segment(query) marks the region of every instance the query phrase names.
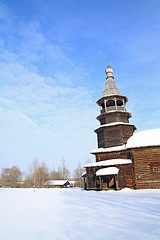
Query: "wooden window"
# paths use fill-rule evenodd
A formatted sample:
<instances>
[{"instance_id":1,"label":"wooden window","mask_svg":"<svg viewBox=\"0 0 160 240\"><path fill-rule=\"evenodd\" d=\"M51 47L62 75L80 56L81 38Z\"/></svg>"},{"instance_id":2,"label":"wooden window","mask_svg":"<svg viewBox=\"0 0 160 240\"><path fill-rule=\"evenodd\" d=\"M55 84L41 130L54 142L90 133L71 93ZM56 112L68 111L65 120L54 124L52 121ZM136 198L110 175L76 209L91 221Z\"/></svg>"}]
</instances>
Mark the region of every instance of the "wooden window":
<instances>
[{"instance_id":1,"label":"wooden window","mask_svg":"<svg viewBox=\"0 0 160 240\"><path fill-rule=\"evenodd\" d=\"M155 173L159 173L159 171L158 167L153 167L153 172Z\"/></svg>"},{"instance_id":2,"label":"wooden window","mask_svg":"<svg viewBox=\"0 0 160 240\"><path fill-rule=\"evenodd\" d=\"M150 164L151 172L151 173L158 174L160 173L160 163L152 163Z\"/></svg>"}]
</instances>

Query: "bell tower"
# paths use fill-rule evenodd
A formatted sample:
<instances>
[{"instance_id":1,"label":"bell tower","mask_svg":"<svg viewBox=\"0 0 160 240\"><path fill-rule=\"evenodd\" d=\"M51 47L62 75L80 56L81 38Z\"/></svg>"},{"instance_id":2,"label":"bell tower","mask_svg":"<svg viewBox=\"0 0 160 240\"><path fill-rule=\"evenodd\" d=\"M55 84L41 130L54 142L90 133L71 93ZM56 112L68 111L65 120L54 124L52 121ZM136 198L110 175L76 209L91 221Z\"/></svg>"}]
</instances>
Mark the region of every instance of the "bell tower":
<instances>
[{"instance_id":1,"label":"bell tower","mask_svg":"<svg viewBox=\"0 0 160 240\"><path fill-rule=\"evenodd\" d=\"M100 126L94 131L97 133L98 143L98 148L106 148L110 147L119 146L125 144L129 138L133 135L133 133L136 128L135 126L129 123L129 118L131 118L131 114L126 110L126 104L128 100L126 96L122 96L114 80L113 73L113 69L108 65L105 71L107 75L106 81L102 97L97 102L97 103L100 107L100 114L97 118L98 121L100 121Z\"/></svg>"}]
</instances>

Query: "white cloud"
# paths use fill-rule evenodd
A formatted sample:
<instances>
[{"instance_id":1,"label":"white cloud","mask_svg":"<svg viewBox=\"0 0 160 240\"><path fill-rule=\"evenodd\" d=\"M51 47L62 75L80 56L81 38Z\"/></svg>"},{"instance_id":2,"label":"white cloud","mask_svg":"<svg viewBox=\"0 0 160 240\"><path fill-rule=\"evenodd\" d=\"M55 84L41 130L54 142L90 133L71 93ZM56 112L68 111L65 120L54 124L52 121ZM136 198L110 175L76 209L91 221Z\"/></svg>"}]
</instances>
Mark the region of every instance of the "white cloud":
<instances>
[{"instance_id":1,"label":"white cloud","mask_svg":"<svg viewBox=\"0 0 160 240\"><path fill-rule=\"evenodd\" d=\"M14 52L4 47L1 48L0 75L0 102L0 120L1 124L0 129L2 136L0 140L0 148L2 159L1 166L4 167L13 164L21 165L19 166L25 170L35 156L36 156L51 166L57 166L64 156L71 170L78 162L82 162L86 160L96 137L92 139L95 121L91 126L91 120L95 119L97 109L93 100L91 92L84 87L79 87L75 84L80 79L84 79L86 75L85 71L80 67L76 66L65 54L59 46L55 46L46 42L45 38L41 32L39 24L34 24L23 29L22 35L24 39L29 34L28 38L23 42L22 46L18 46ZM50 68L53 65L52 71L48 72L44 70ZM34 41L29 42L30 38L34 38ZM44 61L45 68L41 69ZM32 31L29 33L29 28ZM61 69L60 73L57 71Z\"/></svg>"}]
</instances>

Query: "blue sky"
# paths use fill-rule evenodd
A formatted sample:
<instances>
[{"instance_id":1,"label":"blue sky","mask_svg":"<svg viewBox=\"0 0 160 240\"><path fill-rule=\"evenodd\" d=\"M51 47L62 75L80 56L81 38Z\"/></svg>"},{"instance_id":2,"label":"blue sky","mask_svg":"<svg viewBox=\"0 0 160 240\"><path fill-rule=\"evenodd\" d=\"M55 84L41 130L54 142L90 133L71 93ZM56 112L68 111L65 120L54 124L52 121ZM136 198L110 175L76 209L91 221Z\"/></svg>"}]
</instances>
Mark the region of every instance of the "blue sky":
<instances>
[{"instance_id":1,"label":"blue sky","mask_svg":"<svg viewBox=\"0 0 160 240\"><path fill-rule=\"evenodd\" d=\"M88 158L94 161L94 157L90 155L90 151L98 146L94 130L99 124L95 117L99 114L99 109L95 102L101 97L105 82L106 75L104 71L107 65L107 58L114 71L113 75L122 95L126 95L129 99L127 110L131 112L133 117L130 122L136 125L138 130L160 128L160 14L160 0L143 0L139 1L117 0L110 1L106 0L97 1L62 0L58 1L50 0L0 0L0 134L0 168L17 165L25 172L35 157L47 164L50 169L57 168L64 157L67 167L71 170L77 167L79 161L83 165Z\"/></svg>"}]
</instances>

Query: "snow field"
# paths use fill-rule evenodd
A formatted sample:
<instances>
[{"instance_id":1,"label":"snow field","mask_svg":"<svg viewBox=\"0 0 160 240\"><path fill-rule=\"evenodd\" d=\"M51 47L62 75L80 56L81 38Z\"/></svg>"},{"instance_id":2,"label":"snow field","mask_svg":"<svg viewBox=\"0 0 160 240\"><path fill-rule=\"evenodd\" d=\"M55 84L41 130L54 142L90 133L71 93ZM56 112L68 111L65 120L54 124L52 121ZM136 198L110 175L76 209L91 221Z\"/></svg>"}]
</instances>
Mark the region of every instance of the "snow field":
<instances>
[{"instance_id":1,"label":"snow field","mask_svg":"<svg viewBox=\"0 0 160 240\"><path fill-rule=\"evenodd\" d=\"M91 191L84 191L80 189L36 189L36 192L32 189L0 189L0 240L73 240L78 240L82 239L93 240L105 240L109 238L112 240L120 239L139 240L160 240L160 190L133 190L125 189L121 191L103 191L99 192Z\"/></svg>"}]
</instances>

